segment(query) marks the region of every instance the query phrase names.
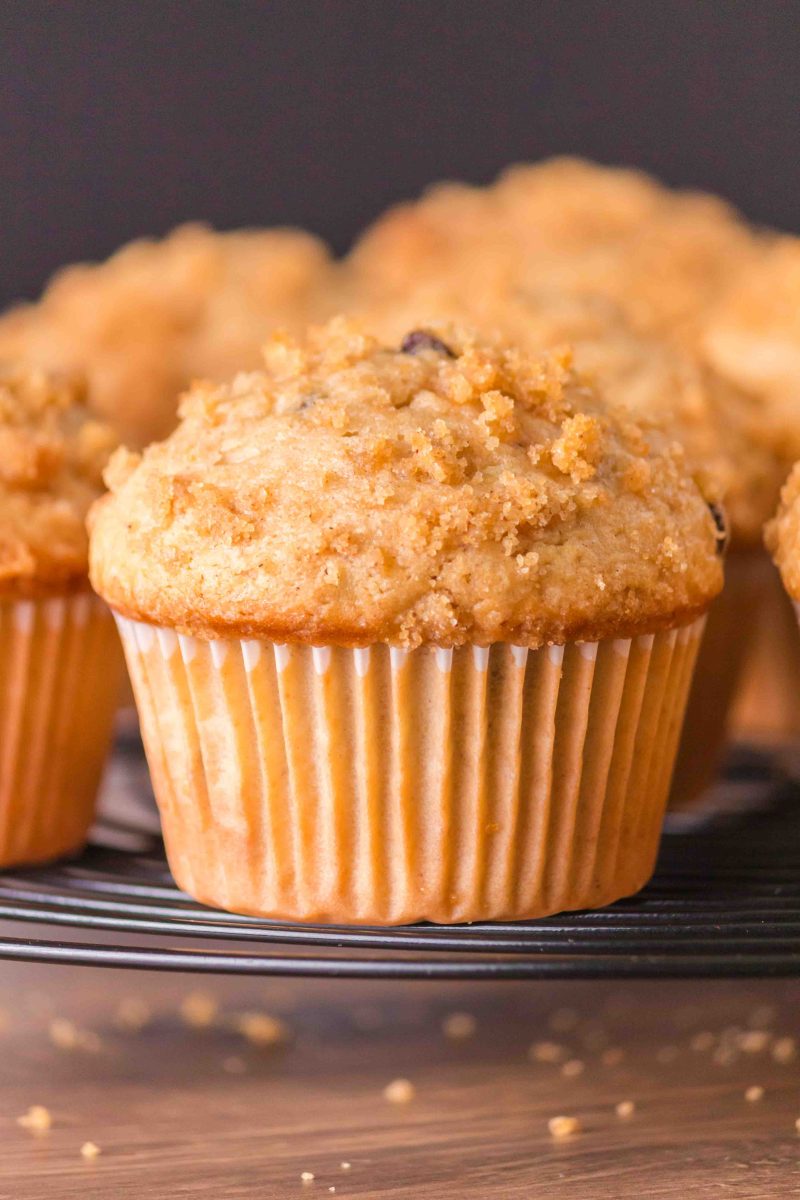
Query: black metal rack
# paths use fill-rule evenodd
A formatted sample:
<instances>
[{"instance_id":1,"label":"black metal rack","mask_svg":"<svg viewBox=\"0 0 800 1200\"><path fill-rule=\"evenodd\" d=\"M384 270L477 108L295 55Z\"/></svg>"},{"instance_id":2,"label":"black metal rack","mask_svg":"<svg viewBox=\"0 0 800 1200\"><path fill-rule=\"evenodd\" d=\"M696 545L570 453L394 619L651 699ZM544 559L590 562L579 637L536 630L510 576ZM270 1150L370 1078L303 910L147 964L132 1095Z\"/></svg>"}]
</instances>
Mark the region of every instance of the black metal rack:
<instances>
[{"instance_id":1,"label":"black metal rack","mask_svg":"<svg viewBox=\"0 0 800 1200\"><path fill-rule=\"evenodd\" d=\"M397 978L481 979L564 978L728 977L800 975L800 787L782 774L773 761L740 752L728 776L740 796L760 796L761 807L694 826L685 821L666 833L655 879L639 895L602 910L561 915L538 921L442 927L424 925L387 929L303 925L243 917L207 909L180 892L171 879L159 838L135 814L106 821L83 856L71 862L0 874L0 958L212 973Z\"/></svg>"}]
</instances>

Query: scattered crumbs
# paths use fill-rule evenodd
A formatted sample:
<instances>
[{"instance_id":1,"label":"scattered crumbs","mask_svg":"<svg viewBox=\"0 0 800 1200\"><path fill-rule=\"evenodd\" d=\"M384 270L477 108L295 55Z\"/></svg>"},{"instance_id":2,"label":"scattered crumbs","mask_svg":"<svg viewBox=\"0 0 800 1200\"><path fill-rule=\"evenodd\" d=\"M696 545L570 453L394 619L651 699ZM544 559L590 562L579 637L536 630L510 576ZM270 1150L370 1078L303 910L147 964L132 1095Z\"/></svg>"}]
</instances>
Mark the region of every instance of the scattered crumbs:
<instances>
[{"instance_id":1,"label":"scattered crumbs","mask_svg":"<svg viewBox=\"0 0 800 1200\"><path fill-rule=\"evenodd\" d=\"M729 1066L737 1060L738 1056L736 1050L729 1046L722 1045L715 1050L712 1059L714 1063L720 1066Z\"/></svg>"},{"instance_id":2,"label":"scattered crumbs","mask_svg":"<svg viewBox=\"0 0 800 1200\"><path fill-rule=\"evenodd\" d=\"M50 1111L46 1107L39 1105L34 1105L29 1108L25 1114L17 1118L17 1124L24 1128L37 1133L41 1133L49 1131L52 1125L52 1119Z\"/></svg>"},{"instance_id":3,"label":"scattered crumbs","mask_svg":"<svg viewBox=\"0 0 800 1200\"><path fill-rule=\"evenodd\" d=\"M547 1041L541 1041L532 1044L528 1050L528 1056L531 1061L550 1063L557 1063L562 1061L566 1055L566 1050L563 1046L553 1042Z\"/></svg>"},{"instance_id":4,"label":"scattered crumbs","mask_svg":"<svg viewBox=\"0 0 800 1200\"><path fill-rule=\"evenodd\" d=\"M754 1028L759 1028L773 1024L776 1017L776 1010L774 1006L769 1004L764 1004L758 1006L753 1009L748 1018L749 1025Z\"/></svg>"},{"instance_id":5,"label":"scattered crumbs","mask_svg":"<svg viewBox=\"0 0 800 1200\"><path fill-rule=\"evenodd\" d=\"M761 1101L764 1096L764 1088L759 1085L754 1085L747 1088L745 1092L745 1098L748 1102L755 1103Z\"/></svg>"},{"instance_id":6,"label":"scattered crumbs","mask_svg":"<svg viewBox=\"0 0 800 1200\"><path fill-rule=\"evenodd\" d=\"M624 1058L624 1051L619 1047L611 1047L602 1052L601 1061L604 1066L612 1067L620 1064Z\"/></svg>"},{"instance_id":7,"label":"scattered crumbs","mask_svg":"<svg viewBox=\"0 0 800 1200\"><path fill-rule=\"evenodd\" d=\"M197 1029L210 1027L215 1021L218 1011L218 1005L216 1000L206 993L198 992L191 992L183 999L180 1005L180 1014L186 1024Z\"/></svg>"},{"instance_id":8,"label":"scattered crumbs","mask_svg":"<svg viewBox=\"0 0 800 1200\"><path fill-rule=\"evenodd\" d=\"M576 1078L584 1072L585 1064L580 1059L571 1059L564 1063L561 1069L561 1074L566 1078Z\"/></svg>"},{"instance_id":9,"label":"scattered crumbs","mask_svg":"<svg viewBox=\"0 0 800 1200\"><path fill-rule=\"evenodd\" d=\"M694 1035L690 1042L691 1049L696 1052L707 1052L713 1048L715 1041L715 1036L709 1031L703 1031Z\"/></svg>"},{"instance_id":10,"label":"scattered crumbs","mask_svg":"<svg viewBox=\"0 0 800 1200\"><path fill-rule=\"evenodd\" d=\"M678 1048L673 1045L666 1045L659 1048L656 1053L656 1059L661 1064L669 1064L675 1061L678 1056Z\"/></svg>"},{"instance_id":11,"label":"scattered crumbs","mask_svg":"<svg viewBox=\"0 0 800 1200\"><path fill-rule=\"evenodd\" d=\"M633 1101L627 1100L618 1103L615 1107L616 1116L622 1119L629 1119L634 1113L635 1109L635 1105Z\"/></svg>"},{"instance_id":12,"label":"scattered crumbs","mask_svg":"<svg viewBox=\"0 0 800 1200\"><path fill-rule=\"evenodd\" d=\"M329 1193L335 1193L336 1189L335 1185L331 1185L328 1189Z\"/></svg>"},{"instance_id":13,"label":"scattered crumbs","mask_svg":"<svg viewBox=\"0 0 800 1200\"><path fill-rule=\"evenodd\" d=\"M222 1063L223 1070L229 1074L240 1075L246 1073L246 1063L240 1056L232 1055L225 1058Z\"/></svg>"},{"instance_id":14,"label":"scattered crumbs","mask_svg":"<svg viewBox=\"0 0 800 1200\"><path fill-rule=\"evenodd\" d=\"M553 1138L562 1139L570 1137L580 1132L582 1127L578 1118L570 1116L557 1116L548 1119L548 1131Z\"/></svg>"},{"instance_id":15,"label":"scattered crumbs","mask_svg":"<svg viewBox=\"0 0 800 1200\"><path fill-rule=\"evenodd\" d=\"M236 1028L241 1035L254 1045L263 1046L271 1046L280 1044L288 1040L288 1028L284 1022L277 1018L265 1013L253 1012L246 1012L238 1016L235 1021Z\"/></svg>"},{"instance_id":16,"label":"scattered crumbs","mask_svg":"<svg viewBox=\"0 0 800 1200\"><path fill-rule=\"evenodd\" d=\"M793 1037L785 1036L776 1039L772 1046L771 1055L776 1062L783 1063L789 1063L795 1059L797 1051L796 1042Z\"/></svg>"},{"instance_id":17,"label":"scattered crumbs","mask_svg":"<svg viewBox=\"0 0 800 1200\"><path fill-rule=\"evenodd\" d=\"M301 1172L300 1178L303 1184L308 1184L314 1181L315 1177L314 1173L307 1171Z\"/></svg>"},{"instance_id":18,"label":"scattered crumbs","mask_svg":"<svg viewBox=\"0 0 800 1200\"><path fill-rule=\"evenodd\" d=\"M391 1103L396 1104L405 1104L410 1102L415 1096L415 1089L413 1084L408 1079L400 1078L393 1081L386 1086L383 1093L385 1099Z\"/></svg>"},{"instance_id":19,"label":"scattered crumbs","mask_svg":"<svg viewBox=\"0 0 800 1200\"><path fill-rule=\"evenodd\" d=\"M770 1039L770 1035L766 1030L751 1029L753 1030L744 1031L739 1034L736 1040L739 1047L742 1051L748 1054L757 1054L763 1052L768 1046Z\"/></svg>"},{"instance_id":20,"label":"scattered crumbs","mask_svg":"<svg viewBox=\"0 0 800 1200\"><path fill-rule=\"evenodd\" d=\"M102 1042L100 1038L95 1032L87 1030L80 1030L71 1020L61 1017L51 1019L48 1029L49 1038L56 1047L63 1050L81 1049L91 1053L98 1053L102 1048Z\"/></svg>"},{"instance_id":21,"label":"scattered crumbs","mask_svg":"<svg viewBox=\"0 0 800 1200\"><path fill-rule=\"evenodd\" d=\"M442 1023L442 1029L446 1038L453 1040L465 1040L473 1037L477 1029L477 1022L474 1016L465 1012L453 1012L445 1017Z\"/></svg>"},{"instance_id":22,"label":"scattered crumbs","mask_svg":"<svg viewBox=\"0 0 800 1200\"><path fill-rule=\"evenodd\" d=\"M150 1006L143 999L136 997L126 997L119 1003L115 1016L115 1023L118 1028L131 1032L139 1032L148 1025L152 1017Z\"/></svg>"},{"instance_id":23,"label":"scattered crumbs","mask_svg":"<svg viewBox=\"0 0 800 1200\"><path fill-rule=\"evenodd\" d=\"M82 1145L80 1153L83 1158L87 1160L95 1160L101 1153L101 1149L97 1144L91 1141L87 1141Z\"/></svg>"},{"instance_id":24,"label":"scattered crumbs","mask_svg":"<svg viewBox=\"0 0 800 1200\"><path fill-rule=\"evenodd\" d=\"M48 1029L50 1041L60 1049L69 1050L77 1048L79 1044L79 1031L73 1022L67 1018L57 1017L50 1022Z\"/></svg>"},{"instance_id":25,"label":"scattered crumbs","mask_svg":"<svg viewBox=\"0 0 800 1200\"><path fill-rule=\"evenodd\" d=\"M344 1161L340 1163L341 1169L347 1171L351 1170L351 1163Z\"/></svg>"},{"instance_id":26,"label":"scattered crumbs","mask_svg":"<svg viewBox=\"0 0 800 1200\"><path fill-rule=\"evenodd\" d=\"M568 1032L574 1029L578 1022L578 1015L574 1010L567 1008L561 1008L552 1013L548 1020L548 1027L555 1032Z\"/></svg>"}]
</instances>

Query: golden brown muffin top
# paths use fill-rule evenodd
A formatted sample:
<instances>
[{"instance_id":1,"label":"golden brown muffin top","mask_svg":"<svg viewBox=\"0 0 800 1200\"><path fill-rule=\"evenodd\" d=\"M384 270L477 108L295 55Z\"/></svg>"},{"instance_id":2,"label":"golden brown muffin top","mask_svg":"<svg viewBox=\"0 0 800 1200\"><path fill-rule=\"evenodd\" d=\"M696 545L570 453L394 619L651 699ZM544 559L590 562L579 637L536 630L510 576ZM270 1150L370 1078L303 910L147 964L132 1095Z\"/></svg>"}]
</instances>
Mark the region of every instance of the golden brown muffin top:
<instances>
[{"instance_id":1,"label":"golden brown muffin top","mask_svg":"<svg viewBox=\"0 0 800 1200\"><path fill-rule=\"evenodd\" d=\"M622 310L607 297L574 295L543 287L534 291L524 287L464 290L450 282L435 281L367 304L358 315L386 344L395 344L414 319L425 326L456 321L477 329L488 338L500 337L535 355L570 344L578 370L596 382L607 399L628 408L635 419L656 420L685 446L688 464L707 496L724 500L735 546L760 544L764 522L773 514L785 470L764 442L761 406L750 396L729 383L682 346L632 329Z\"/></svg>"},{"instance_id":2,"label":"golden brown muffin top","mask_svg":"<svg viewBox=\"0 0 800 1200\"><path fill-rule=\"evenodd\" d=\"M778 453L790 463L800 457L800 270L800 237L781 236L763 239L763 252L757 262L739 276L736 283L709 313L704 334L704 350L709 360L723 376L748 389L761 400L765 419L761 437L771 434Z\"/></svg>"},{"instance_id":3,"label":"golden brown muffin top","mask_svg":"<svg viewBox=\"0 0 800 1200\"><path fill-rule=\"evenodd\" d=\"M785 587L792 598L796 601L800 601L800 461L794 467L781 492L781 501L777 513L765 530L765 541L780 571Z\"/></svg>"},{"instance_id":4,"label":"golden brown muffin top","mask_svg":"<svg viewBox=\"0 0 800 1200\"><path fill-rule=\"evenodd\" d=\"M102 472L117 441L109 428L91 417L83 404L83 389L76 380L54 377L36 369L0 366L0 597L40 596L87 586L88 546L85 518L91 504L103 491Z\"/></svg>"},{"instance_id":5,"label":"golden brown muffin top","mask_svg":"<svg viewBox=\"0 0 800 1200\"><path fill-rule=\"evenodd\" d=\"M520 269L528 286L539 286L543 276L564 290L612 297L634 328L673 340L693 340L708 303L717 297L757 253L757 238L738 213L721 198L704 193L671 189L642 172L603 166L575 159L553 159L539 164L514 167L503 173L493 187L506 219L514 228L514 239L523 249Z\"/></svg>"},{"instance_id":6,"label":"golden brown muffin top","mask_svg":"<svg viewBox=\"0 0 800 1200\"><path fill-rule=\"evenodd\" d=\"M459 184L437 184L418 200L396 206L378 219L358 240L347 262L354 286L367 300L418 287L421 281L451 277L463 291L498 286L554 289L575 294L598 295L613 299L634 328L674 339L692 338L704 310L756 251L755 237L734 210L719 198L701 193L673 191L640 171L602 166L573 158L556 158L536 164L511 167L486 189Z\"/></svg>"},{"instance_id":7,"label":"golden brown muffin top","mask_svg":"<svg viewBox=\"0 0 800 1200\"><path fill-rule=\"evenodd\" d=\"M722 585L719 533L705 498L687 471L683 449L621 413L573 369L568 352L535 358L460 330L413 330L392 350L346 321L334 321L302 343L278 337L268 345L266 369L222 387L198 386L183 401L179 429L141 456L118 452L106 474L111 493L92 510L92 583L111 604L127 615L205 636L232 634L306 643L440 645L510 641L528 645L631 635L681 623L703 610Z\"/></svg>"},{"instance_id":8,"label":"golden brown muffin top","mask_svg":"<svg viewBox=\"0 0 800 1200\"><path fill-rule=\"evenodd\" d=\"M47 368L82 372L89 379L91 404L135 447L167 434L176 424L178 395L197 377L223 380L241 369L255 369L261 362L260 348L267 334L278 327L299 328L317 317L316 307L328 272L332 269L327 250L319 240L301 231L272 229L219 233L197 224L179 227L161 241L139 240L124 246L102 264L70 266L57 273L38 303L14 308L0 318L0 358L22 359Z\"/></svg>"}]
</instances>

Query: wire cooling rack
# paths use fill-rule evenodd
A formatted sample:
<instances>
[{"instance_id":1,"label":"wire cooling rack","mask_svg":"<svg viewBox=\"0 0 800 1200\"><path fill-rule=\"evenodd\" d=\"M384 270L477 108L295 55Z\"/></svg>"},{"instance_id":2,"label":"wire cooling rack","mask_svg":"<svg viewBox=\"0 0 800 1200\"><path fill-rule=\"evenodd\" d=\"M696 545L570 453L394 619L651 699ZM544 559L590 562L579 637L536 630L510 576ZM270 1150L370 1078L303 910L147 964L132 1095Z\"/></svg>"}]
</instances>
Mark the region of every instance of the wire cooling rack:
<instances>
[{"instance_id":1,"label":"wire cooling rack","mask_svg":"<svg viewBox=\"0 0 800 1200\"><path fill-rule=\"evenodd\" d=\"M0 873L0 957L85 965L233 974L460 979L800 976L800 787L771 759L739 750L727 771L727 815L704 823L679 818L665 836L656 878L639 895L599 911L574 913L531 922L440 926L421 925L389 929L303 925L243 917L206 909L178 890L171 879L151 811L142 803L146 774L135 750L127 747L114 760L118 793L123 793L122 815L109 814L81 858L49 867Z\"/></svg>"}]
</instances>

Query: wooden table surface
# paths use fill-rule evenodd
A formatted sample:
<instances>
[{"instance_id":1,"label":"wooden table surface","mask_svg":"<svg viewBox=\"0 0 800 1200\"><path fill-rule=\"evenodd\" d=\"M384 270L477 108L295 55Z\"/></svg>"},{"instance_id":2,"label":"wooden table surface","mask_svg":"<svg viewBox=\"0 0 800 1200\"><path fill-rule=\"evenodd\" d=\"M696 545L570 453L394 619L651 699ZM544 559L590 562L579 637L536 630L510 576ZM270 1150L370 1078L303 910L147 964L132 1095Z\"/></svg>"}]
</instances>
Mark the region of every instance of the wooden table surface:
<instances>
[{"instance_id":1,"label":"wooden table surface","mask_svg":"<svg viewBox=\"0 0 800 1200\"><path fill-rule=\"evenodd\" d=\"M800 1196L800 983L475 984L216 980L59 967L0 964L0 1197L4 1200L206 1197L210 1200L375 1197L441 1200L653 1198L778 1198ZM242 1013L280 1017L290 1036L282 1045L259 1045L242 1034ZM53 1127L37 1135L16 1120L35 1104L49 1109ZM547 1123L554 1116L577 1117L582 1129L566 1140L553 1139ZM385 1099L385 1086L402 1077L413 1085L414 1097L402 1105ZM471 1023L446 1019L463 1012L475 1019L471 1037L449 1038L443 1027ZM208 1027L197 1027L182 1014L187 996L201 990L205 997L189 1001L189 1017L215 1017ZM560 1061L530 1061L529 1046L543 1041L559 1048L539 1051ZM120 1025L120 1014L149 1019L139 1031ZM80 1156L87 1140L101 1148L94 1161ZM629 1100L636 1106L628 1119L617 1115L615 1106ZM746 1099L749 1088L764 1088L761 1099Z\"/></svg>"}]
</instances>

